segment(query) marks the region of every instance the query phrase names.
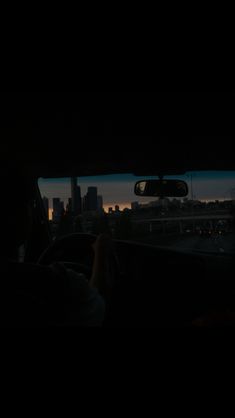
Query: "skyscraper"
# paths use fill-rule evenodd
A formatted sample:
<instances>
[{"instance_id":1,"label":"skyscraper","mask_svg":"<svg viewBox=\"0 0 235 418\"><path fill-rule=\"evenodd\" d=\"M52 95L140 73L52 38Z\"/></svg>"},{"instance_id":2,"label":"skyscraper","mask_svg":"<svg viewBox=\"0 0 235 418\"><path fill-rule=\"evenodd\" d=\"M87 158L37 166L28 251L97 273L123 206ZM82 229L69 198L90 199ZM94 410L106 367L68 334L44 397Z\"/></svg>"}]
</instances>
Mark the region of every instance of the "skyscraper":
<instances>
[{"instance_id":1,"label":"skyscraper","mask_svg":"<svg viewBox=\"0 0 235 418\"><path fill-rule=\"evenodd\" d=\"M72 205L71 209L73 214L76 215L80 214L82 210L82 203L81 194L81 190L80 186L77 185L77 177L72 177L71 180L71 189Z\"/></svg>"},{"instance_id":2,"label":"skyscraper","mask_svg":"<svg viewBox=\"0 0 235 418\"><path fill-rule=\"evenodd\" d=\"M98 209L98 191L97 187L90 187L89 186L87 195L88 205L88 210L91 211L97 211Z\"/></svg>"},{"instance_id":3,"label":"skyscraper","mask_svg":"<svg viewBox=\"0 0 235 418\"><path fill-rule=\"evenodd\" d=\"M71 213L72 209L72 198L69 198L68 201L67 207L66 208L67 212Z\"/></svg>"},{"instance_id":4,"label":"skyscraper","mask_svg":"<svg viewBox=\"0 0 235 418\"><path fill-rule=\"evenodd\" d=\"M53 221L55 222L59 222L61 218L62 212L63 204L60 199L61 198L53 198Z\"/></svg>"},{"instance_id":5,"label":"skyscraper","mask_svg":"<svg viewBox=\"0 0 235 418\"><path fill-rule=\"evenodd\" d=\"M87 193L83 198L83 211L86 212L89 210L88 207L88 198Z\"/></svg>"},{"instance_id":6,"label":"skyscraper","mask_svg":"<svg viewBox=\"0 0 235 418\"><path fill-rule=\"evenodd\" d=\"M98 210L101 212L103 211L103 197L99 195L97 201Z\"/></svg>"},{"instance_id":7,"label":"skyscraper","mask_svg":"<svg viewBox=\"0 0 235 418\"><path fill-rule=\"evenodd\" d=\"M49 218L49 199L45 197L43 197L43 203L47 218L48 220Z\"/></svg>"},{"instance_id":8,"label":"skyscraper","mask_svg":"<svg viewBox=\"0 0 235 418\"><path fill-rule=\"evenodd\" d=\"M134 211L138 210L140 205L139 206L139 202L135 201L137 202L132 202L131 205L131 209Z\"/></svg>"},{"instance_id":9,"label":"skyscraper","mask_svg":"<svg viewBox=\"0 0 235 418\"><path fill-rule=\"evenodd\" d=\"M64 202L61 202L61 214L65 212Z\"/></svg>"}]
</instances>

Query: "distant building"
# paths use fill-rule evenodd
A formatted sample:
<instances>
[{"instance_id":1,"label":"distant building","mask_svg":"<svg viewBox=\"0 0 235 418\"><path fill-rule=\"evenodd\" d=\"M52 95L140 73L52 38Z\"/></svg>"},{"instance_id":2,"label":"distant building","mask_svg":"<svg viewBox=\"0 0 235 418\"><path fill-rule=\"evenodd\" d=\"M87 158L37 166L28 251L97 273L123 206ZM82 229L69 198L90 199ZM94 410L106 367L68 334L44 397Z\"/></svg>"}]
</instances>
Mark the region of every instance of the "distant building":
<instances>
[{"instance_id":1,"label":"distant building","mask_svg":"<svg viewBox=\"0 0 235 418\"><path fill-rule=\"evenodd\" d=\"M81 190L80 186L77 186L76 193L76 203L75 208L76 214L81 214L82 210L82 205Z\"/></svg>"},{"instance_id":2,"label":"distant building","mask_svg":"<svg viewBox=\"0 0 235 418\"><path fill-rule=\"evenodd\" d=\"M108 212L109 214L113 214L113 207L109 207Z\"/></svg>"},{"instance_id":3,"label":"distant building","mask_svg":"<svg viewBox=\"0 0 235 418\"><path fill-rule=\"evenodd\" d=\"M87 194L83 197L82 202L82 206L83 212L88 212L88 199Z\"/></svg>"},{"instance_id":4,"label":"distant building","mask_svg":"<svg viewBox=\"0 0 235 418\"><path fill-rule=\"evenodd\" d=\"M61 218L61 216L63 212L64 205L63 202L61 202L60 198L53 198L53 222L59 222Z\"/></svg>"},{"instance_id":5,"label":"distant building","mask_svg":"<svg viewBox=\"0 0 235 418\"><path fill-rule=\"evenodd\" d=\"M233 206L235 206L235 188L231 189L231 195Z\"/></svg>"},{"instance_id":6,"label":"distant building","mask_svg":"<svg viewBox=\"0 0 235 418\"><path fill-rule=\"evenodd\" d=\"M71 210L74 215L76 215L81 214L82 208L81 189L79 185L78 187L77 181L77 177L72 177L71 180Z\"/></svg>"},{"instance_id":7,"label":"distant building","mask_svg":"<svg viewBox=\"0 0 235 418\"><path fill-rule=\"evenodd\" d=\"M131 205L131 209L134 211L138 210L140 207L139 202L132 202Z\"/></svg>"},{"instance_id":8,"label":"distant building","mask_svg":"<svg viewBox=\"0 0 235 418\"><path fill-rule=\"evenodd\" d=\"M174 198L170 203L171 205L172 207L172 205L178 208L182 207L181 206L181 201L177 199Z\"/></svg>"},{"instance_id":9,"label":"distant building","mask_svg":"<svg viewBox=\"0 0 235 418\"><path fill-rule=\"evenodd\" d=\"M162 208L167 209L169 206L170 200L167 198L162 198L164 199L160 199L160 203L162 207Z\"/></svg>"},{"instance_id":10,"label":"distant building","mask_svg":"<svg viewBox=\"0 0 235 418\"><path fill-rule=\"evenodd\" d=\"M90 187L88 188L87 199L88 211L97 211L98 209L98 191L97 187Z\"/></svg>"},{"instance_id":11,"label":"distant building","mask_svg":"<svg viewBox=\"0 0 235 418\"><path fill-rule=\"evenodd\" d=\"M119 205L115 205L115 212L120 212L120 208Z\"/></svg>"},{"instance_id":12,"label":"distant building","mask_svg":"<svg viewBox=\"0 0 235 418\"><path fill-rule=\"evenodd\" d=\"M68 200L67 209L66 207L67 211L67 212L71 213L72 211L72 198L69 198Z\"/></svg>"},{"instance_id":13,"label":"distant building","mask_svg":"<svg viewBox=\"0 0 235 418\"><path fill-rule=\"evenodd\" d=\"M43 203L47 218L48 220L49 218L49 199L45 197L43 197Z\"/></svg>"},{"instance_id":14,"label":"distant building","mask_svg":"<svg viewBox=\"0 0 235 418\"><path fill-rule=\"evenodd\" d=\"M103 209L103 200L102 196L98 196L98 191L97 187L89 187L86 195L83 197L82 202L82 208L84 212L93 212L102 211Z\"/></svg>"},{"instance_id":15,"label":"distant building","mask_svg":"<svg viewBox=\"0 0 235 418\"><path fill-rule=\"evenodd\" d=\"M103 210L103 198L100 194L98 197L98 209L101 213Z\"/></svg>"},{"instance_id":16,"label":"distant building","mask_svg":"<svg viewBox=\"0 0 235 418\"><path fill-rule=\"evenodd\" d=\"M159 200L161 199L155 201L151 201L149 204L150 209L151 208L161 208L163 205L163 199Z\"/></svg>"}]
</instances>

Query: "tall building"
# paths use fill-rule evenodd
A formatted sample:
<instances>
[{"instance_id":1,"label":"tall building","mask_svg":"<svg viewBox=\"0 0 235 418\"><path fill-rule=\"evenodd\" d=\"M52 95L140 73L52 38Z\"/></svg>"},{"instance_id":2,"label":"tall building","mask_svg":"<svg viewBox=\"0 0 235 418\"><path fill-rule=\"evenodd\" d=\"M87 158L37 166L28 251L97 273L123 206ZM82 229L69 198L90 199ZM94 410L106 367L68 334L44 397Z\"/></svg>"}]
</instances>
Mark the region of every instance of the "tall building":
<instances>
[{"instance_id":1,"label":"tall building","mask_svg":"<svg viewBox=\"0 0 235 418\"><path fill-rule=\"evenodd\" d=\"M81 193L81 189L79 185L78 187L77 181L77 177L72 177L71 180L71 201L72 205L71 206L71 210L74 215L77 215L81 213L82 211L82 204Z\"/></svg>"},{"instance_id":2,"label":"tall building","mask_svg":"<svg viewBox=\"0 0 235 418\"><path fill-rule=\"evenodd\" d=\"M69 198L68 200L67 209L66 207L67 211L67 212L71 213L72 211L72 198Z\"/></svg>"},{"instance_id":3,"label":"tall building","mask_svg":"<svg viewBox=\"0 0 235 418\"><path fill-rule=\"evenodd\" d=\"M53 220L54 222L58 222L60 221L63 210L63 204L60 199L61 198L53 198Z\"/></svg>"},{"instance_id":4,"label":"tall building","mask_svg":"<svg viewBox=\"0 0 235 418\"><path fill-rule=\"evenodd\" d=\"M232 188L230 192L231 192L231 197L234 205L235 203L235 188Z\"/></svg>"},{"instance_id":5,"label":"tall building","mask_svg":"<svg viewBox=\"0 0 235 418\"><path fill-rule=\"evenodd\" d=\"M101 213L103 210L103 197L99 195L98 198L98 209Z\"/></svg>"},{"instance_id":6,"label":"tall building","mask_svg":"<svg viewBox=\"0 0 235 418\"><path fill-rule=\"evenodd\" d=\"M47 218L48 220L49 218L49 199L45 197L43 197L43 203Z\"/></svg>"},{"instance_id":7,"label":"tall building","mask_svg":"<svg viewBox=\"0 0 235 418\"><path fill-rule=\"evenodd\" d=\"M132 202L131 205L131 209L134 211L139 209L139 206L140 208L139 202Z\"/></svg>"},{"instance_id":8,"label":"tall building","mask_svg":"<svg viewBox=\"0 0 235 418\"><path fill-rule=\"evenodd\" d=\"M97 187L88 187L87 200L88 207L88 211L97 211L98 209L98 191Z\"/></svg>"},{"instance_id":9,"label":"tall building","mask_svg":"<svg viewBox=\"0 0 235 418\"><path fill-rule=\"evenodd\" d=\"M65 209L64 204L64 202L61 202L61 214L64 213Z\"/></svg>"},{"instance_id":10,"label":"tall building","mask_svg":"<svg viewBox=\"0 0 235 418\"><path fill-rule=\"evenodd\" d=\"M84 212L87 212L89 210L88 207L88 201L87 194L83 197L82 204L82 208Z\"/></svg>"}]
</instances>

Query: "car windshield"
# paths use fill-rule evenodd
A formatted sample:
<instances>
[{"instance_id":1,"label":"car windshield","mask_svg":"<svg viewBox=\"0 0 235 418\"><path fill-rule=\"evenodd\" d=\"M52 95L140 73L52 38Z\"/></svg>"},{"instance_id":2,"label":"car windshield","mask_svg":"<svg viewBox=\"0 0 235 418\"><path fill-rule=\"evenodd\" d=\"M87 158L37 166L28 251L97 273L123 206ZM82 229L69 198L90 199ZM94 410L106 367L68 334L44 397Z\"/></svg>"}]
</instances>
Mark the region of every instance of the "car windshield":
<instances>
[{"instance_id":1,"label":"car windshield","mask_svg":"<svg viewBox=\"0 0 235 418\"><path fill-rule=\"evenodd\" d=\"M235 254L235 171L233 172L189 172L184 175L176 176L165 176L166 179L177 179L186 181L190 192L186 198L165 198L137 197L134 193L134 188L137 181L149 179L156 179L159 177L139 177L129 174L57 179L39 179L39 186L54 239L76 232L98 234L104 232L110 232L115 239L132 241L181 250L226 254Z\"/></svg>"}]
</instances>

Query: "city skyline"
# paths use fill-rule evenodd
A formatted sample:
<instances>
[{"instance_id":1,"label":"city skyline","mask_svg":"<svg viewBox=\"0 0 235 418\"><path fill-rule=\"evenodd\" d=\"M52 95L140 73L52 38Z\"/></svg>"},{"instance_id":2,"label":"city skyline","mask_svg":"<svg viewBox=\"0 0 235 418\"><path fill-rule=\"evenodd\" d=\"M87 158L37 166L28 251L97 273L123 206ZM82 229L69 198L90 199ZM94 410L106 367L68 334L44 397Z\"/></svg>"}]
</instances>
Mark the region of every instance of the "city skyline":
<instances>
[{"instance_id":1,"label":"city skyline","mask_svg":"<svg viewBox=\"0 0 235 418\"><path fill-rule=\"evenodd\" d=\"M98 195L98 187L88 186L87 192L83 197L81 194L81 190L80 186L78 186L76 178L71 178L71 197L67 197L64 201L61 197L53 197L49 198L46 196L42 197L45 210L48 217L51 220L58 222L61 216L64 211L68 211L74 215L74 216L82 214L84 212L99 212L103 211L103 196Z\"/></svg>"},{"instance_id":2,"label":"city skyline","mask_svg":"<svg viewBox=\"0 0 235 418\"><path fill-rule=\"evenodd\" d=\"M121 211L125 208L131 208L131 203L138 200L142 204L150 202L153 198L137 198L134 192L134 186L135 182L144 178L154 178L145 176L141 177L137 177L130 175L113 175L109 176L102 176L96 177L78 178L78 182L82 198L86 195L88 187L98 187L98 195L102 196L103 200L103 206L106 212L108 212L109 207L119 206ZM196 173L188 173L182 176L166 176L166 178L177 178L187 181L189 188L189 200L191 197L191 175L193 183L193 196L195 200L207 201L224 200L231 200L232 191L235 187L235 172L202 172ZM71 197L71 178L64 179L52 179L54 180L45 179L38 181L42 196L49 198L49 209L51 212L52 206L52 199L57 196L65 203L65 207Z\"/></svg>"}]
</instances>

